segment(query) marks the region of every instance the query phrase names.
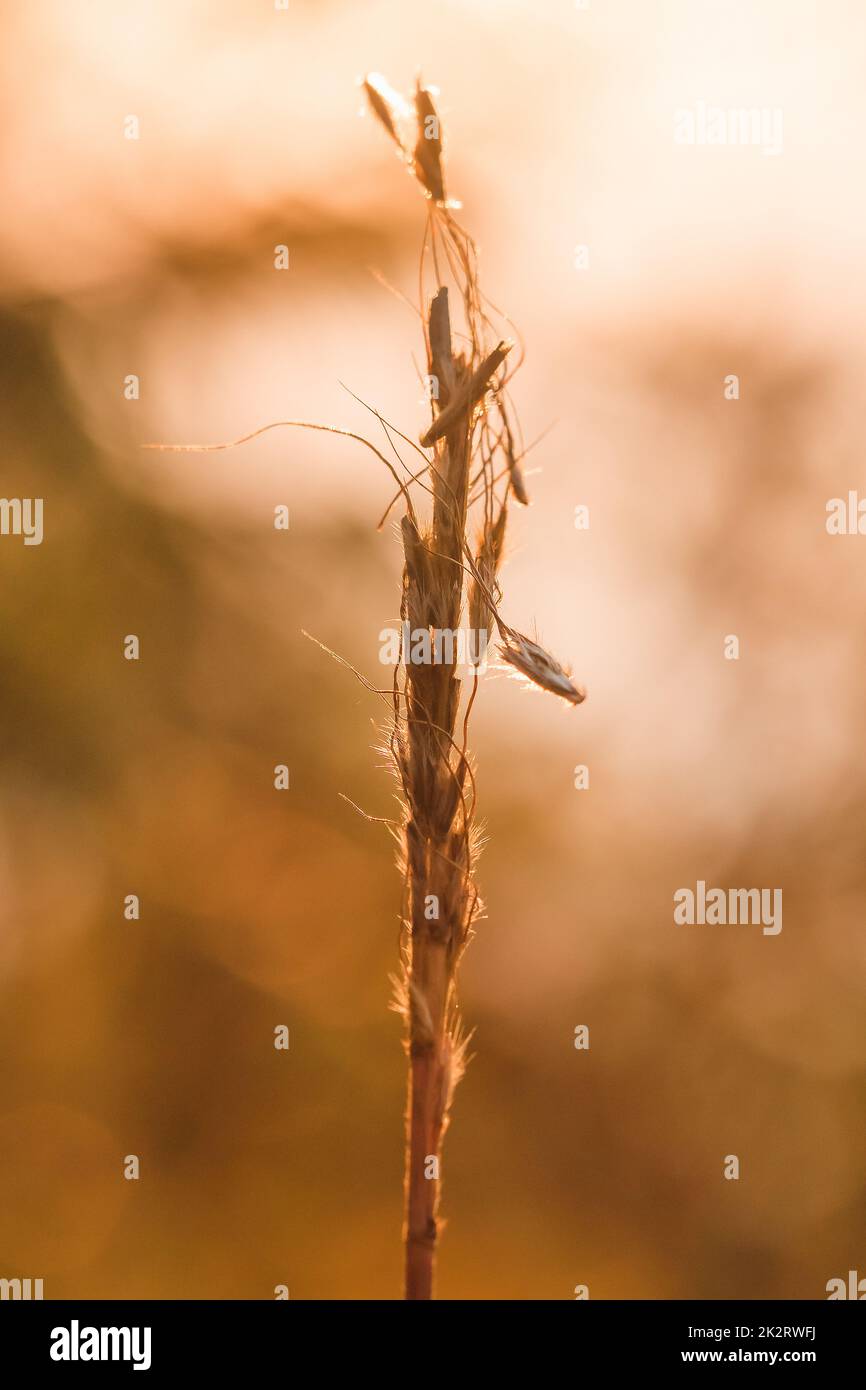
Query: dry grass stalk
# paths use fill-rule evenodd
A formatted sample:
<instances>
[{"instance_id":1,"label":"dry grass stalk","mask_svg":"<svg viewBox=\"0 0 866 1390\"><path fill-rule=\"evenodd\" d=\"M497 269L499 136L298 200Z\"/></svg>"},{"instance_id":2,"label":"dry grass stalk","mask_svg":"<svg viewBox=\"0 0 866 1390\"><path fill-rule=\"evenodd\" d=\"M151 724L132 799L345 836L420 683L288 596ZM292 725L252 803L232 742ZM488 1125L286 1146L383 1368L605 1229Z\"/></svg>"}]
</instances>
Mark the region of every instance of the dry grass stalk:
<instances>
[{"instance_id":1,"label":"dry grass stalk","mask_svg":"<svg viewBox=\"0 0 866 1390\"><path fill-rule=\"evenodd\" d=\"M463 1068L465 1045L458 1026L456 970L481 909L473 874L477 851L474 780L467 755L467 723L478 685L478 664L494 625L501 638L500 654L516 673L575 704L584 699L565 671L540 645L509 628L500 617L498 575L504 552L508 492L525 506L528 501L512 427L507 389L511 343L500 338L478 285L476 249L446 201L441 130L431 93L419 85L415 100L417 127L413 152L401 132L406 105L380 78L370 77L365 85L371 106L428 196L428 221L422 256L422 300L424 271L432 269L436 287L427 304L425 346L433 399L431 424L420 436L420 447L433 450L429 471L432 510L425 526L409 507L402 523L405 565L401 616L411 630L458 631L466 599L476 661L460 729L461 685L454 663L419 664L405 658L395 684L391 744L406 812L400 837L406 888L405 946L396 1005L406 1018L410 1070L407 1133L405 1232L405 1291L408 1299L431 1298L437 1237L442 1142L454 1089ZM451 319L453 290L463 315L458 348ZM469 535L471 510L479 516L479 534L472 548Z\"/></svg>"},{"instance_id":2,"label":"dry grass stalk","mask_svg":"<svg viewBox=\"0 0 866 1390\"><path fill-rule=\"evenodd\" d=\"M436 662L418 663L403 651L389 701L392 714L387 743L401 790L404 817L396 832L404 876L402 973L396 981L394 1008L405 1018L409 1059L405 1201L405 1295L412 1301L431 1298L438 1230L441 1152L453 1093L465 1064L465 1042L457 1012L456 969L482 909L473 873L478 850L474 777L467 751L469 718L478 689L479 667L494 629L500 637L499 653L512 673L576 706L585 698L568 673L539 643L508 626L500 616L500 576L510 498L528 504L508 392L513 346L494 326L495 311L479 290L476 248L446 200L441 129L432 94L419 83L415 96L413 145L402 132L414 109L374 74L363 84L372 109L425 193L428 215L421 260L421 293L428 378L432 385L432 420L415 447L425 464L413 471L400 459L405 478L372 442L346 429L301 420L275 421L230 444L144 446L182 451L230 449L281 425L327 431L364 443L393 474L406 507L401 526L404 557L401 616L411 632L458 633L464 609L468 610L473 668L466 695L456 672L459 651L444 645ZM418 518L411 489L421 489L430 497L427 520ZM396 455L393 434L412 442L381 420ZM451 320L455 302L462 318L458 329ZM425 273L435 279L432 293L425 290Z\"/></svg>"}]
</instances>

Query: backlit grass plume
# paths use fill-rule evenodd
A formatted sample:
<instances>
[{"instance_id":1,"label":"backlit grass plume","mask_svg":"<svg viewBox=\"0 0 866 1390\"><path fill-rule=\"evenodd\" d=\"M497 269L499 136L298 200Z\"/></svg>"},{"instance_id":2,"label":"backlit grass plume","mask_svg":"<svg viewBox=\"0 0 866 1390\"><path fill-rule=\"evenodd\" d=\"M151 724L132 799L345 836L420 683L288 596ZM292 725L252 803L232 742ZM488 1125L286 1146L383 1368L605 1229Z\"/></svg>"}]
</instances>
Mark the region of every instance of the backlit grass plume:
<instances>
[{"instance_id":1,"label":"backlit grass plume","mask_svg":"<svg viewBox=\"0 0 866 1390\"><path fill-rule=\"evenodd\" d=\"M453 1094L465 1062L465 1040L458 1015L456 970L482 908L473 873L478 850L475 780L467 749L469 721L490 643L512 675L575 706L586 697L567 671L538 641L511 628L502 617L500 576L510 504L528 504L522 461L524 454L508 388L521 356L479 287L476 246L454 216L456 205L447 198L441 127L432 92L419 83L411 105L377 75L363 82L369 105L427 200L421 256L421 305L430 417L416 444L379 417L403 473L365 437L335 426L299 420L276 421L230 444L145 446L186 451L231 448L281 425L324 430L364 443L394 475L399 488L387 512L400 501L403 560L400 632L427 638L422 660L402 640L389 703L386 743L399 783L403 814L396 831L404 880L403 935L395 1007L405 1020L409 1070L405 1191L405 1295L414 1300L431 1298L437 1241L442 1149ZM458 677L460 623L466 615L469 658L463 678ZM411 467L400 457L395 438L415 450Z\"/></svg>"},{"instance_id":2,"label":"backlit grass plume","mask_svg":"<svg viewBox=\"0 0 866 1390\"><path fill-rule=\"evenodd\" d=\"M575 705L585 698L565 669L536 642L510 628L500 616L500 572L510 500L528 503L507 388L516 366L512 344L495 326L496 314L479 289L476 248L447 201L441 129L431 92L418 84L413 134L405 134L407 105L376 75L364 82L370 105L427 196L427 221L421 260L425 347L432 420L418 440L428 462L418 481L429 496L422 521L407 490L402 527L404 563L401 615L405 631L456 632L467 609L474 666L465 692L454 661L415 662L406 651L394 687L394 712L390 743L404 802L401 848L406 890L404 953L397 1005L405 1016L410 1069L407 1126L405 1234L407 1299L431 1298L437 1233L442 1143L454 1089L464 1066L464 1044L457 1011L456 970L481 908L476 884L475 784L467 751L468 720L478 690L479 666L492 633L498 633L500 657L516 674Z\"/></svg>"}]
</instances>

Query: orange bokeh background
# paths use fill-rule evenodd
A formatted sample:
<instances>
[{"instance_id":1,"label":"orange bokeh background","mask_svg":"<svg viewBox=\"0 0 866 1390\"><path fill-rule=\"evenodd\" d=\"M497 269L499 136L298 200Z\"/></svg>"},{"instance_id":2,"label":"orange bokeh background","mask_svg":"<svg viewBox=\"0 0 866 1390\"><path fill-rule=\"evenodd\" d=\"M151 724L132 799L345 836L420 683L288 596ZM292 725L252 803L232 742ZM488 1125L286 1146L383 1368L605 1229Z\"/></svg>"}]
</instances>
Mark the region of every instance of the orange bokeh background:
<instances>
[{"instance_id":1,"label":"orange bokeh background","mask_svg":"<svg viewBox=\"0 0 866 1390\"><path fill-rule=\"evenodd\" d=\"M864 538L827 536L825 502L861 485L865 201L860 169L866 12L853 0L591 2L492 0L171 3L35 0L3 12L0 255L3 495L45 498L45 543L0 537L2 796L0 803L0 1277L43 1277L46 1297L271 1298L382 1298L399 1296L404 1059L387 976L397 967L399 883L387 834L351 811L340 792L377 817L394 813L374 697L301 635L304 628L377 681L380 631L399 617L400 547L377 523L394 487L372 455L345 440L278 430L224 454L149 454L146 440L223 441L285 417L320 420L374 435L378 425L341 382L412 436L425 420L417 317L375 277L414 299L425 205L362 104L357 78L372 67L406 90L420 71L440 88L450 186L480 247L484 286L522 330L528 357L513 387L527 440L549 431L527 461L533 506L512 516L503 612L570 662L590 698L570 711L491 672L475 706L473 739L487 842L479 872L488 912L463 966L462 1001L474 1053L446 1142L440 1295L455 1298L605 1298L815 1298L864 1258L864 895ZM784 931L673 926L672 892L697 882L784 889ZM673 112L700 102L783 110L784 151L678 146ZM291 791L273 791L274 764L290 765ZM126 633L140 635L141 662L122 659ZM123 920L126 894L141 895L141 921ZM128 1153L141 1156L140 1182L121 1176ZM741 1158L740 1182L721 1177L729 1153ZM271 1045L279 1023L292 1030L288 1054ZM289 246L290 270L274 271L274 245ZM571 1045L579 1023L590 1025L590 1051ZM290 507L289 533L272 528L279 503ZM575 765L590 767L590 790L574 790ZM740 661L722 657L728 633L740 637ZM574 530L576 505L590 507L590 530ZM739 375L740 400L724 399L727 374ZM127 375L140 377L140 400L124 399Z\"/></svg>"}]
</instances>

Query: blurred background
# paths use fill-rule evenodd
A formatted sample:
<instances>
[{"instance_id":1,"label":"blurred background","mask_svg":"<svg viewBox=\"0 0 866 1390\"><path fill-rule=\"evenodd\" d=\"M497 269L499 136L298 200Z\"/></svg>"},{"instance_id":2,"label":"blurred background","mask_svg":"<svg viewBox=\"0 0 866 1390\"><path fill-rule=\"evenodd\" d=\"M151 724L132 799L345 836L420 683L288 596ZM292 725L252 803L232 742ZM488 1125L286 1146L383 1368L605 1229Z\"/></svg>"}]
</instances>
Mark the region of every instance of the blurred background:
<instances>
[{"instance_id":1,"label":"blurred background","mask_svg":"<svg viewBox=\"0 0 866 1390\"><path fill-rule=\"evenodd\" d=\"M475 1052L446 1139L440 1297L566 1299L583 1283L593 1298L814 1298L866 1259L866 968L864 539L826 534L826 502L864 484L861 450L866 12L856 0L590 0L289 0L28 2L1 7L0 268L2 495L45 498L45 543L0 537L0 1277L43 1277L47 1298L273 1298L399 1297L404 1059L387 976L396 966L400 887L387 834L339 799L342 792L373 815L393 815L392 783L376 750L382 706L300 633L307 630L377 681L380 629L398 620L400 553L390 528L375 529L394 487L370 453L344 439L281 430L215 455L145 453L143 441L223 442L285 417L326 421L375 436L377 425L343 383L413 437L425 421L418 319L372 272L414 298L425 204L362 104L358 76L373 68L407 91L419 71L440 89L450 187L480 248L483 286L522 329L528 358L513 387L527 441L550 430L527 461L533 506L512 516L503 612L571 662L590 699L573 711L491 672L476 703L473 738L488 842L479 870L488 912L462 968L462 1001ZM784 889L784 929L673 927L672 893L697 881ZM673 113L698 103L782 109L784 151L677 145ZM273 790L274 764L291 767L290 791ZM724 1155L740 1156L740 1182L723 1180ZM140 1156L141 1181L123 1180L125 1155ZM574 1051L575 1025L590 1026L590 1051ZM276 1025L290 1027L290 1052L273 1050ZM142 641L138 664L121 655L129 633ZM740 661L723 659L726 635L740 637ZM123 918L129 893L141 896L141 920ZM590 767L590 790L574 790L575 765ZM278 504L290 507L290 531L272 526ZM574 529L575 506L589 507L590 530ZM289 247L290 270L274 270L277 244Z\"/></svg>"}]
</instances>

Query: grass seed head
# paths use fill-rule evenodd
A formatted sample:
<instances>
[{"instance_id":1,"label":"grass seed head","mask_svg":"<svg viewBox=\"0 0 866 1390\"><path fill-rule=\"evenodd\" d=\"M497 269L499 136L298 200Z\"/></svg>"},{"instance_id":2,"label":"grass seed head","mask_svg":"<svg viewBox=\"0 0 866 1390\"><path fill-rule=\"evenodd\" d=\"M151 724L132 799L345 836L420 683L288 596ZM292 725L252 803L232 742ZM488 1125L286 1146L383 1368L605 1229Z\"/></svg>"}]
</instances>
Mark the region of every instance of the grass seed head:
<instances>
[{"instance_id":1,"label":"grass seed head","mask_svg":"<svg viewBox=\"0 0 866 1390\"><path fill-rule=\"evenodd\" d=\"M414 170L419 181L437 203L445 204L446 196L442 158L443 153L440 122L430 91L422 86L419 80L416 89L415 100L418 134L414 155Z\"/></svg>"},{"instance_id":2,"label":"grass seed head","mask_svg":"<svg viewBox=\"0 0 866 1390\"><path fill-rule=\"evenodd\" d=\"M408 109L404 100L387 82L379 73L369 73L365 78L362 85L371 109L401 152L405 155L405 147L399 129L400 118L406 115Z\"/></svg>"},{"instance_id":3,"label":"grass seed head","mask_svg":"<svg viewBox=\"0 0 866 1390\"><path fill-rule=\"evenodd\" d=\"M586 691L572 683L570 673L556 659L535 641L511 629L503 631L503 642L499 649L501 657L515 671L540 688L559 696L572 705L578 705L586 699Z\"/></svg>"}]
</instances>

